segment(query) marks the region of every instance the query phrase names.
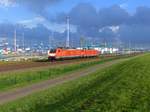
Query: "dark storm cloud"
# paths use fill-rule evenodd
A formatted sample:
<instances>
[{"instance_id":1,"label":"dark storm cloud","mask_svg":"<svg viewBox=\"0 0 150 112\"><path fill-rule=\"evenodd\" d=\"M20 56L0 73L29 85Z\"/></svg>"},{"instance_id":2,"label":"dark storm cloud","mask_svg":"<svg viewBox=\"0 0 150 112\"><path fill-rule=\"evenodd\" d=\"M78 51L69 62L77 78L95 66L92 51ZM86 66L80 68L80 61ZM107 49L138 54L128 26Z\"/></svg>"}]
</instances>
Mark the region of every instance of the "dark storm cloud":
<instances>
[{"instance_id":1,"label":"dark storm cloud","mask_svg":"<svg viewBox=\"0 0 150 112\"><path fill-rule=\"evenodd\" d=\"M69 14L62 13L57 16L56 21L59 22L64 22L67 15L71 16L70 17L71 24L73 24L77 26L78 28L78 30L90 35L91 33L97 35L98 35L98 31L103 27L110 26L114 26L123 24L127 23L130 16L125 10L116 5L115 5L111 7L98 10L92 5L88 3L82 3L80 4L79 4L73 8L72 9L69 13Z\"/></svg>"},{"instance_id":2,"label":"dark storm cloud","mask_svg":"<svg viewBox=\"0 0 150 112\"><path fill-rule=\"evenodd\" d=\"M114 6L108 8L100 9L99 14L99 22L100 26L104 26L102 27L109 26L114 26L118 25L125 24L127 23L130 17L131 16L127 13L129 12L127 12L119 6L118 5L114 5Z\"/></svg>"},{"instance_id":3,"label":"dark storm cloud","mask_svg":"<svg viewBox=\"0 0 150 112\"><path fill-rule=\"evenodd\" d=\"M136 9L136 13L132 16L132 20L129 22L132 24L141 24L150 25L150 8L146 7L139 7Z\"/></svg>"},{"instance_id":4,"label":"dark storm cloud","mask_svg":"<svg viewBox=\"0 0 150 112\"><path fill-rule=\"evenodd\" d=\"M77 26L79 34L87 36L92 36L92 37L96 35L97 35L98 31L98 14L96 9L91 4L87 3L82 3L80 4L79 4L73 8L72 9L69 13L71 24L73 24Z\"/></svg>"},{"instance_id":5,"label":"dark storm cloud","mask_svg":"<svg viewBox=\"0 0 150 112\"><path fill-rule=\"evenodd\" d=\"M44 10L49 6L58 2L63 1L61 0L16 0L17 3L25 6L34 11L38 13Z\"/></svg>"},{"instance_id":6,"label":"dark storm cloud","mask_svg":"<svg viewBox=\"0 0 150 112\"><path fill-rule=\"evenodd\" d=\"M128 42L130 41L136 43L149 43L150 41L150 8L146 7L138 7L135 12L135 13L131 15L131 14L124 9L117 5L105 8L97 9L92 5L88 3L80 3L71 9L69 13L61 13L57 14L56 18L53 19L53 22L60 23L65 23L66 21L66 17L70 15L70 23L76 26L77 28L77 33L75 37L75 38L79 38L82 35L86 37L100 38L104 38L110 41L116 40L116 39L120 40L124 42ZM17 0L18 3L27 7L31 10L38 14L42 15L47 18L48 18L49 13L45 10L52 4L62 1L63 0ZM49 32L47 30L43 28L43 34L40 36L44 35L44 31ZM116 26L119 28L117 31L114 31ZM34 33L32 34L37 33L39 32L33 32ZM3 30L3 27L0 29ZM58 33L59 37L61 34L59 35ZM42 26L37 26L40 27Z\"/></svg>"},{"instance_id":7,"label":"dark storm cloud","mask_svg":"<svg viewBox=\"0 0 150 112\"><path fill-rule=\"evenodd\" d=\"M64 0L8 0L15 4L23 6L27 8L31 11L35 13L48 19L49 19L49 13L47 12L47 8L51 6L51 5L55 5L55 4L60 2Z\"/></svg>"},{"instance_id":8,"label":"dark storm cloud","mask_svg":"<svg viewBox=\"0 0 150 112\"><path fill-rule=\"evenodd\" d=\"M69 15L71 19L73 24L80 25L84 27L89 27L97 25L98 20L97 16L98 18L98 14L95 8L96 7L94 7L90 4L86 3L82 3L80 4L79 4L70 11Z\"/></svg>"},{"instance_id":9,"label":"dark storm cloud","mask_svg":"<svg viewBox=\"0 0 150 112\"><path fill-rule=\"evenodd\" d=\"M150 30L150 8L146 7L138 7L136 10L135 14L130 16L130 19L128 20L128 24L120 25L120 31L118 32L122 41L127 42L132 41L130 42L137 43L150 43L150 32L149 34Z\"/></svg>"},{"instance_id":10,"label":"dark storm cloud","mask_svg":"<svg viewBox=\"0 0 150 112\"><path fill-rule=\"evenodd\" d=\"M148 25L143 25L136 24L132 25L126 25L120 26L120 32L119 30L120 38L121 40L125 42L129 42L130 41L134 43L150 43L150 32L149 34L150 30L150 26Z\"/></svg>"},{"instance_id":11,"label":"dark storm cloud","mask_svg":"<svg viewBox=\"0 0 150 112\"><path fill-rule=\"evenodd\" d=\"M125 42L128 42L130 39L132 42L143 43L150 42L150 8L146 7L139 7L137 8L135 13L132 15L124 9L117 5L112 6L107 8L103 8L98 10L96 10L96 8L90 4L86 3L81 3L76 6L67 14L63 13L58 15L58 18L55 20L59 22L64 21L66 20L64 19L66 15L69 15L71 19L71 24L73 24L77 26L78 28L78 33L82 34L81 35L97 37L102 38L106 38L112 40L118 38ZM119 30L117 32L113 32L110 28L112 26L119 26ZM106 29L100 32L98 31L104 28Z\"/></svg>"},{"instance_id":12,"label":"dark storm cloud","mask_svg":"<svg viewBox=\"0 0 150 112\"><path fill-rule=\"evenodd\" d=\"M89 27L94 26L103 27L107 26L118 25L127 23L130 17L130 16L127 11L123 9L117 5L112 6L112 7L101 9L99 11L92 5L88 3L83 3L79 4L73 8L72 9L69 13L69 14L62 13L57 16L57 21L60 22L65 21L62 19L66 17L66 15L69 15L71 19L72 24L79 25L82 27Z\"/></svg>"}]
</instances>

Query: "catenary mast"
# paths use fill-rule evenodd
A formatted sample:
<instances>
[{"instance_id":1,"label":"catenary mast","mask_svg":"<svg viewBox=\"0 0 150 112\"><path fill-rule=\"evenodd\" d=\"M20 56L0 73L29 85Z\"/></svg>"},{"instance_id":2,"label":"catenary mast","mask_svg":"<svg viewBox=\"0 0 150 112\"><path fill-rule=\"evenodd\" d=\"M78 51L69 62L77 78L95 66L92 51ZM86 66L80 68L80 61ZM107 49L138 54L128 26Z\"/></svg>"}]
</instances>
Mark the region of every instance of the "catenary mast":
<instances>
[{"instance_id":1,"label":"catenary mast","mask_svg":"<svg viewBox=\"0 0 150 112\"><path fill-rule=\"evenodd\" d=\"M70 46L70 19L68 15L67 20L67 33L66 46L68 49Z\"/></svg>"}]
</instances>

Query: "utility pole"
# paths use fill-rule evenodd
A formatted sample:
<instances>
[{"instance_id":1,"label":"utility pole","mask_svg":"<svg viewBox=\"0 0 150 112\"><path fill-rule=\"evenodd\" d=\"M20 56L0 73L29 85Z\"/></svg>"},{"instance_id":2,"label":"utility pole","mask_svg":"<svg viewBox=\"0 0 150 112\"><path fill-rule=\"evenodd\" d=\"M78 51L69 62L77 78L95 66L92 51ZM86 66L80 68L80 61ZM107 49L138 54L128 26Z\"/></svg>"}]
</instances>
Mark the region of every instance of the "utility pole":
<instances>
[{"instance_id":1,"label":"utility pole","mask_svg":"<svg viewBox=\"0 0 150 112\"><path fill-rule=\"evenodd\" d=\"M48 45L50 49L51 45L51 37L50 35L48 41L49 41L48 44L50 45Z\"/></svg>"},{"instance_id":2,"label":"utility pole","mask_svg":"<svg viewBox=\"0 0 150 112\"><path fill-rule=\"evenodd\" d=\"M16 53L17 49L17 45L16 34L16 30L15 28L14 35L14 50Z\"/></svg>"},{"instance_id":3,"label":"utility pole","mask_svg":"<svg viewBox=\"0 0 150 112\"><path fill-rule=\"evenodd\" d=\"M67 20L67 34L66 47L69 48L70 46L70 19L68 15Z\"/></svg>"},{"instance_id":4,"label":"utility pole","mask_svg":"<svg viewBox=\"0 0 150 112\"><path fill-rule=\"evenodd\" d=\"M50 36L49 34L49 47L52 48L54 47L54 33L53 30Z\"/></svg>"},{"instance_id":5,"label":"utility pole","mask_svg":"<svg viewBox=\"0 0 150 112\"><path fill-rule=\"evenodd\" d=\"M24 37L24 33L23 31L22 37L23 41L22 39L22 44L23 46L22 45L24 51L25 49L25 42Z\"/></svg>"},{"instance_id":6,"label":"utility pole","mask_svg":"<svg viewBox=\"0 0 150 112\"><path fill-rule=\"evenodd\" d=\"M83 48L85 43L84 44L85 41L83 36L81 36L80 39L80 48Z\"/></svg>"}]
</instances>

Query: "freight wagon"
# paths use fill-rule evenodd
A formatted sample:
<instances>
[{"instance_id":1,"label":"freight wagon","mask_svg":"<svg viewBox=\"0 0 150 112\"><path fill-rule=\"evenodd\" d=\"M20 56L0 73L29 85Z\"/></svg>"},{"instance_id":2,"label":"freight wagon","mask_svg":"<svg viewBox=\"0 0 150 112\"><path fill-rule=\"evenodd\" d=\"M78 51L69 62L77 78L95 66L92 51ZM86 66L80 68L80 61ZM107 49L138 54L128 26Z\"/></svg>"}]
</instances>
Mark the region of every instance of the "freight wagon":
<instances>
[{"instance_id":1,"label":"freight wagon","mask_svg":"<svg viewBox=\"0 0 150 112\"><path fill-rule=\"evenodd\" d=\"M48 59L52 61L54 60L65 59L80 58L91 57L95 57L99 55L100 54L99 51L90 49L68 49L62 48L58 48L56 49L52 49L48 51Z\"/></svg>"}]
</instances>

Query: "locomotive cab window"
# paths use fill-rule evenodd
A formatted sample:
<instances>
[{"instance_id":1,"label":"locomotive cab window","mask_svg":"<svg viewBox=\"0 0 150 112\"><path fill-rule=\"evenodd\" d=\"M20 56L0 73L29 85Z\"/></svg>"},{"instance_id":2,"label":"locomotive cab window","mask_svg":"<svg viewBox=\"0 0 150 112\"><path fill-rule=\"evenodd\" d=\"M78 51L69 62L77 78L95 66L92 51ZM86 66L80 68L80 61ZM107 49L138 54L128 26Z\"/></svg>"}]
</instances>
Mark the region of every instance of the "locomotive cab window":
<instances>
[{"instance_id":1,"label":"locomotive cab window","mask_svg":"<svg viewBox=\"0 0 150 112\"><path fill-rule=\"evenodd\" d=\"M50 53L56 53L56 49L52 49L51 48Z\"/></svg>"}]
</instances>

